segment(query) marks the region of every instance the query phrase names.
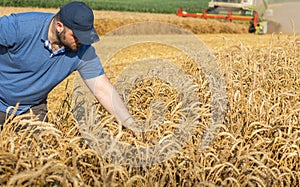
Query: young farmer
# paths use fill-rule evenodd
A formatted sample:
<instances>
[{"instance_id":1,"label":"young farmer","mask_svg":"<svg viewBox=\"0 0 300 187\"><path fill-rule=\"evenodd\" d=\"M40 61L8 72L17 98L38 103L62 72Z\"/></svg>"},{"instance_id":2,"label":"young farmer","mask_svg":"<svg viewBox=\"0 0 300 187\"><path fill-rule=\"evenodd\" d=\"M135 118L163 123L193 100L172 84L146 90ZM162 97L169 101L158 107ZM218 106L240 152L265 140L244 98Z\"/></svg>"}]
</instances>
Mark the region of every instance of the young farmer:
<instances>
[{"instance_id":1,"label":"young farmer","mask_svg":"<svg viewBox=\"0 0 300 187\"><path fill-rule=\"evenodd\" d=\"M113 86L105 75L101 62L96 53L94 48L91 44L98 41L99 38L94 28L94 16L92 11L84 2L71 2L62 7L57 14L30 12L16 14L0 17L0 124L4 124L6 112L11 113L7 108L18 105L17 114L27 113L31 108L33 113L39 116L39 120L46 120L47 106L46 100L48 93L58 84L74 71L78 71L84 81L98 101L104 106L106 110L115 116L118 121L129 123L134 122L120 97L115 98L112 104L112 96L115 91Z\"/></svg>"}]
</instances>

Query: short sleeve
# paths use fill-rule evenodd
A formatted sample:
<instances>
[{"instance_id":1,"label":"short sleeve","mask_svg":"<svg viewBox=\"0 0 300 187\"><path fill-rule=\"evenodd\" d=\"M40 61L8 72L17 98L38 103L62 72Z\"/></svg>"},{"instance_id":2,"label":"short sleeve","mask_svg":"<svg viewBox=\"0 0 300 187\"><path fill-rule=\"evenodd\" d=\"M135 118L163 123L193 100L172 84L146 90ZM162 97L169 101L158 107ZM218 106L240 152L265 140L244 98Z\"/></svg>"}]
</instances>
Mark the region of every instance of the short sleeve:
<instances>
[{"instance_id":1,"label":"short sleeve","mask_svg":"<svg viewBox=\"0 0 300 187\"><path fill-rule=\"evenodd\" d=\"M79 65L78 70L82 78L86 80L86 79L90 79L101 75L105 73L102 65L101 61L95 52L95 50L93 46L87 46L87 48L85 51L85 52L81 58L80 64Z\"/></svg>"},{"instance_id":2,"label":"short sleeve","mask_svg":"<svg viewBox=\"0 0 300 187\"><path fill-rule=\"evenodd\" d=\"M100 59L98 57L94 59L89 61L85 61L81 62L78 70L82 78L86 80L87 79L93 78L98 76L104 74L104 70L101 63Z\"/></svg>"},{"instance_id":3,"label":"short sleeve","mask_svg":"<svg viewBox=\"0 0 300 187\"><path fill-rule=\"evenodd\" d=\"M18 31L16 22L14 21L15 19L15 15L13 14L9 16L6 16L0 17L0 45L7 47L9 47L14 46L17 40L18 33L17 33Z\"/></svg>"}]
</instances>

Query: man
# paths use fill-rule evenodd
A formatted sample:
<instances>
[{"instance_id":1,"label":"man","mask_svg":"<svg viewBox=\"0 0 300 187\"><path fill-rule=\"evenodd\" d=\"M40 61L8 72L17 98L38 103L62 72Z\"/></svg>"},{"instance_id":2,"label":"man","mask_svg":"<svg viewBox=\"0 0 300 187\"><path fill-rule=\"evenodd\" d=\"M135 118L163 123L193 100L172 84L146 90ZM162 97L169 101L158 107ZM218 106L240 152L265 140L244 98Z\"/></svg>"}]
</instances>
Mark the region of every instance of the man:
<instances>
[{"instance_id":1,"label":"man","mask_svg":"<svg viewBox=\"0 0 300 187\"><path fill-rule=\"evenodd\" d=\"M34 114L38 115L40 120L46 120L47 106L46 100L48 93L58 84L74 71L78 70L85 83L100 103L105 107L107 111L114 115L118 121L125 125L134 122L120 97L113 97L115 89L108 79L105 75L100 60L96 54L94 48L91 44L98 41L99 38L94 27L94 16L92 11L84 2L71 2L62 7L57 14L32 12L13 14L6 16L0 17L0 126L4 124L6 115L12 113L11 106L17 106L16 115L22 114L28 112L30 108ZM112 97L114 100L112 104Z\"/></svg>"}]
</instances>

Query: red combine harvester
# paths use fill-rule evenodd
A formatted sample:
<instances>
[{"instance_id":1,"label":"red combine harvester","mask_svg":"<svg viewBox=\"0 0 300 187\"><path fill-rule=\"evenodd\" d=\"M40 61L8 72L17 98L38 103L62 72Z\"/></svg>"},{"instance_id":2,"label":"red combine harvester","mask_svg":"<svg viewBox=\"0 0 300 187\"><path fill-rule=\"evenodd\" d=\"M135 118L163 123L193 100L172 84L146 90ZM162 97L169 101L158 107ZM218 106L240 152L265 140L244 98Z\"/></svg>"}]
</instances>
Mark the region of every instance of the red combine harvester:
<instances>
[{"instance_id":1,"label":"red combine harvester","mask_svg":"<svg viewBox=\"0 0 300 187\"><path fill-rule=\"evenodd\" d=\"M267 33L267 21L263 17L267 9L267 4L266 0L211 0L208 5L209 8L202 11L202 13L188 13L183 10L183 8L178 8L177 15L181 17L190 17L206 19L218 19L225 20L230 22L235 21L243 22L247 22L250 24L249 29L249 33L263 34Z\"/></svg>"}]
</instances>

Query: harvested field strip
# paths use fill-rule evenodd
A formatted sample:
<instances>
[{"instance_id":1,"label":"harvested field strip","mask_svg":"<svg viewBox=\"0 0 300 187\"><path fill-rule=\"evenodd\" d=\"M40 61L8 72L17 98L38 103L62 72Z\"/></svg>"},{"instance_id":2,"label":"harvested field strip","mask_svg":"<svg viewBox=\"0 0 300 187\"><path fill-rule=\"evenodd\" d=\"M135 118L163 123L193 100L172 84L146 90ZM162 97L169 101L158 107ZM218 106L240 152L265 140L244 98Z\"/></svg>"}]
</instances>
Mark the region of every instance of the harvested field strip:
<instances>
[{"instance_id":1,"label":"harvested field strip","mask_svg":"<svg viewBox=\"0 0 300 187\"><path fill-rule=\"evenodd\" d=\"M108 34L106 33L117 28L124 25L139 22L156 21L160 21L169 23L177 25L196 34L207 33L248 33L249 24L238 24L225 22L221 22L216 20L207 20L191 18L185 18L179 17L174 14L158 14L142 13L128 12L106 11L94 11L95 17L95 25L97 32L101 35ZM51 12L55 13L59 10L57 9L29 8L12 7L0 7L0 15L8 15L13 12L15 13L20 12L28 11L32 11Z\"/></svg>"}]
</instances>

